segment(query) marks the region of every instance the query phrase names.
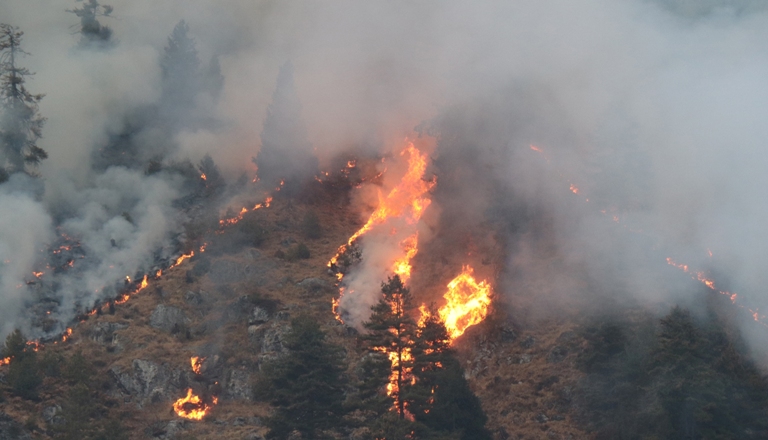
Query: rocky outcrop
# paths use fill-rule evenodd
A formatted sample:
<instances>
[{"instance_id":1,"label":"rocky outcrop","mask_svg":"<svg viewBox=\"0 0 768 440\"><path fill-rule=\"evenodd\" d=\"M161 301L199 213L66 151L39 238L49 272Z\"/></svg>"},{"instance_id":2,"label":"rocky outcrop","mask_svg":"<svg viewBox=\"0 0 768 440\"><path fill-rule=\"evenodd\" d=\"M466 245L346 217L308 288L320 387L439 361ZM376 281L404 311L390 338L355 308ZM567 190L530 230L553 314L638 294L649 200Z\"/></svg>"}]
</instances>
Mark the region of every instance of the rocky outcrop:
<instances>
[{"instance_id":1,"label":"rocky outcrop","mask_svg":"<svg viewBox=\"0 0 768 440\"><path fill-rule=\"evenodd\" d=\"M97 322L90 331L90 338L94 341L102 345L113 348L120 348L118 335L114 332L127 328L128 324L112 322Z\"/></svg>"},{"instance_id":2,"label":"rocky outcrop","mask_svg":"<svg viewBox=\"0 0 768 440\"><path fill-rule=\"evenodd\" d=\"M150 317L150 325L155 328L168 332L176 332L185 327L189 322L182 310L176 307L160 304L155 308Z\"/></svg>"},{"instance_id":3,"label":"rocky outcrop","mask_svg":"<svg viewBox=\"0 0 768 440\"><path fill-rule=\"evenodd\" d=\"M250 383L251 375L247 371L239 370L232 370L228 373L225 388L226 397L230 399L243 400L252 400L253 396L252 388Z\"/></svg>"},{"instance_id":4,"label":"rocky outcrop","mask_svg":"<svg viewBox=\"0 0 768 440\"><path fill-rule=\"evenodd\" d=\"M321 293L333 291L335 286L326 280L319 278L307 278L297 283L297 286L303 289L307 293Z\"/></svg>"},{"instance_id":5,"label":"rocky outcrop","mask_svg":"<svg viewBox=\"0 0 768 440\"><path fill-rule=\"evenodd\" d=\"M151 361L139 359L134 359L132 363L132 371L124 372L117 367L111 369L110 374L116 382L120 390L134 399L139 406L149 402L157 402L175 400L181 392L187 385L187 377L184 373L170 369L167 365L159 365Z\"/></svg>"}]
</instances>

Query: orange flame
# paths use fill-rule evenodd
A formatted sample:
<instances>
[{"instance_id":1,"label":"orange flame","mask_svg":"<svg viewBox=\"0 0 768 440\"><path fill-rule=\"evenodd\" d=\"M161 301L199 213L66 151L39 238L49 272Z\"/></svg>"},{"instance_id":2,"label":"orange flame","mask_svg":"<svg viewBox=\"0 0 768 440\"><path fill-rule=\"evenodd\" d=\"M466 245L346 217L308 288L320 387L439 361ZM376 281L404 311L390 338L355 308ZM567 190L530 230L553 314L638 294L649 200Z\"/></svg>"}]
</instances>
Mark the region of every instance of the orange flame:
<instances>
[{"instance_id":1,"label":"orange flame","mask_svg":"<svg viewBox=\"0 0 768 440\"><path fill-rule=\"evenodd\" d=\"M0 358L0 366L8 365L11 361L12 357L8 357L4 358Z\"/></svg>"},{"instance_id":2,"label":"orange flame","mask_svg":"<svg viewBox=\"0 0 768 440\"><path fill-rule=\"evenodd\" d=\"M447 302L438 311L439 316L445 323L446 328L452 341L462 335L470 326L480 323L487 315L491 300L491 285L484 280L478 283L473 276L473 268L469 266L464 266L462 272L447 285L448 291L443 295Z\"/></svg>"},{"instance_id":3,"label":"orange flame","mask_svg":"<svg viewBox=\"0 0 768 440\"><path fill-rule=\"evenodd\" d=\"M184 254L177 258L176 262L174 264L169 267L169 269L179 266L183 261L190 258L194 256L194 251L192 251L188 254Z\"/></svg>"},{"instance_id":4,"label":"orange flame","mask_svg":"<svg viewBox=\"0 0 768 440\"><path fill-rule=\"evenodd\" d=\"M422 153L414 146L413 142L407 141L407 147L401 152L401 156L408 154L409 158L407 171L400 183L388 193L385 198L380 192L378 207L370 216L365 224L348 239L347 243L339 247L336 254L328 263L328 267L335 265L340 257L356 239L369 231L375 226L386 222L389 218L406 216L406 220L410 223L416 223L432 201L426 195L436 184L435 180L425 181L423 177L427 167L427 155Z\"/></svg>"},{"instance_id":5,"label":"orange flame","mask_svg":"<svg viewBox=\"0 0 768 440\"><path fill-rule=\"evenodd\" d=\"M201 173L201 176L200 176L202 180L205 180L203 181L207 180L207 177L205 173Z\"/></svg>"},{"instance_id":6,"label":"orange flame","mask_svg":"<svg viewBox=\"0 0 768 440\"><path fill-rule=\"evenodd\" d=\"M212 404L210 405L206 403L198 396L193 394L193 390L189 388L186 396L177 400L173 405L174 410L178 416L192 420L201 420L212 407L218 403L218 397L212 397Z\"/></svg>"},{"instance_id":7,"label":"orange flame","mask_svg":"<svg viewBox=\"0 0 768 440\"><path fill-rule=\"evenodd\" d=\"M207 358L203 357L199 357L195 356L190 358L191 367L194 373L198 375L201 374L201 369L203 361Z\"/></svg>"}]
</instances>

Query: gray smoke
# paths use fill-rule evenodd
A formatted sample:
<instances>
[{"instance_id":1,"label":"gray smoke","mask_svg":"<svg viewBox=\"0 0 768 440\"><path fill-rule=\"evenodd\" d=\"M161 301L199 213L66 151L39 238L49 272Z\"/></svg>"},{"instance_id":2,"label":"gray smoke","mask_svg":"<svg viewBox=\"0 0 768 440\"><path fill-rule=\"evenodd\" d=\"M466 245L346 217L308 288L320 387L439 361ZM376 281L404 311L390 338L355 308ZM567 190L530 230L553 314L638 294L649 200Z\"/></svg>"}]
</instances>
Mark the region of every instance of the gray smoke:
<instances>
[{"instance_id":1,"label":"gray smoke","mask_svg":"<svg viewBox=\"0 0 768 440\"><path fill-rule=\"evenodd\" d=\"M49 222L80 232L93 253L127 271L140 269L157 249L167 246L179 224L167 205L181 190L170 174L146 177L138 170L91 171L92 154L125 128L126 116L158 103L163 92L160 60L170 32L184 18L203 64L217 55L225 81L218 101L199 96L194 105L206 107L218 124L186 125L171 136L151 129L133 139L148 158L156 147L171 159L197 162L209 153L227 177L255 171L250 158L255 156L280 65L293 61L296 91L309 140L321 161L360 145L396 145L417 126L438 135L435 171L455 170L455 176L440 179L435 197L442 211L440 228L479 229L489 220L505 227L509 263L498 292L509 299L510 308L544 314L568 309L572 301L586 308L596 296L618 305L626 303L662 307L675 302L697 303L703 288L666 264L666 256L715 275L722 288L738 292L751 309L768 310L762 230L767 223L765 129L768 15L763 2L743 0L671 1L658 0L515 2L310 2L114 1L113 19L99 18L112 29L117 45L106 51L73 50L81 36L68 34L77 17L63 11L76 5L69 1L9 0L0 5L0 18L25 30L26 66L38 74L27 84L31 91L48 93L39 110L49 119L40 143L51 155L41 168L45 197L4 195L4 203L27 205L34 215L23 222L33 233L0 237L5 248L35 250L58 235ZM3 270L3 286L15 286L34 269L30 256ZM89 288L117 275L97 264ZM18 308L19 296L3 289L3 311ZM757 332L748 339L754 349L763 350L766 332ZM112 179L130 182L133 188L106 186ZM3 205L2 225L12 218ZM547 156L530 150L531 144L541 148Z\"/></svg>"}]
</instances>

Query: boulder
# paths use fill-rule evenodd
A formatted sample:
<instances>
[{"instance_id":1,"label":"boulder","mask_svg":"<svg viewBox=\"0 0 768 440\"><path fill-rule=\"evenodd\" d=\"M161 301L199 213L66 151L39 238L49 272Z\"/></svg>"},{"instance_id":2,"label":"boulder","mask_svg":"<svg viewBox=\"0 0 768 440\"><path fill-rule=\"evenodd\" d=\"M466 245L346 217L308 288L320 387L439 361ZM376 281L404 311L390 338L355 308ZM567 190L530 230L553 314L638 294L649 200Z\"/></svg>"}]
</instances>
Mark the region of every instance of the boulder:
<instances>
[{"instance_id":1,"label":"boulder","mask_svg":"<svg viewBox=\"0 0 768 440\"><path fill-rule=\"evenodd\" d=\"M326 280L319 278L307 278L296 284L303 289L308 293L312 293L329 292L334 290L334 286Z\"/></svg>"},{"instance_id":2,"label":"boulder","mask_svg":"<svg viewBox=\"0 0 768 440\"><path fill-rule=\"evenodd\" d=\"M172 332L177 331L185 326L189 321L182 310L176 307L160 304L155 308L150 317L150 325L155 328L168 332Z\"/></svg>"},{"instance_id":3,"label":"boulder","mask_svg":"<svg viewBox=\"0 0 768 440\"><path fill-rule=\"evenodd\" d=\"M118 336L114 333L118 330L126 329L129 325L127 324L112 322L99 322L93 326L90 332L90 338L97 343L104 345L117 345Z\"/></svg>"},{"instance_id":4,"label":"boulder","mask_svg":"<svg viewBox=\"0 0 768 440\"><path fill-rule=\"evenodd\" d=\"M246 400L252 400L253 394L250 382L251 377L247 371L239 370L231 370L227 376L225 392L227 397L231 399Z\"/></svg>"},{"instance_id":5,"label":"boulder","mask_svg":"<svg viewBox=\"0 0 768 440\"><path fill-rule=\"evenodd\" d=\"M286 350L283 343L285 336L290 329L290 326L284 325L286 326L276 326L269 328L264 331L264 335L262 339L261 349L262 353L267 353L272 352L277 353L281 353Z\"/></svg>"},{"instance_id":6,"label":"boulder","mask_svg":"<svg viewBox=\"0 0 768 440\"><path fill-rule=\"evenodd\" d=\"M260 307L255 306L252 310L248 320L248 325L262 324L268 321L270 317L268 311Z\"/></svg>"},{"instance_id":7,"label":"boulder","mask_svg":"<svg viewBox=\"0 0 768 440\"><path fill-rule=\"evenodd\" d=\"M549 353L547 357L547 363L557 363L562 362L566 357L569 351L565 347L559 346L554 346Z\"/></svg>"}]
</instances>

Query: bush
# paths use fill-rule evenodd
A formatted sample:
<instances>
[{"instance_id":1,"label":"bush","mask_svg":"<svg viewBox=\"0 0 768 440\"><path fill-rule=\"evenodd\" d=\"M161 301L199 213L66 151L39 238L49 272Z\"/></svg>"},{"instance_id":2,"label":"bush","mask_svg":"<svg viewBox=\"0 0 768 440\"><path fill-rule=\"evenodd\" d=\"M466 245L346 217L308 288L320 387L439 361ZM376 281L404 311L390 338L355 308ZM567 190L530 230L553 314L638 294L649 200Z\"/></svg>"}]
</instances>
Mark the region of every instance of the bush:
<instances>
[{"instance_id":1,"label":"bush","mask_svg":"<svg viewBox=\"0 0 768 440\"><path fill-rule=\"evenodd\" d=\"M46 350L40 362L40 371L46 376L55 378L60 376L61 372L61 366L64 365L65 361L64 357L60 354L51 350Z\"/></svg>"},{"instance_id":2,"label":"bush","mask_svg":"<svg viewBox=\"0 0 768 440\"><path fill-rule=\"evenodd\" d=\"M301 229L304 236L309 239L319 239L322 235L322 230L319 219L317 215L314 211L309 211L305 215L301 224Z\"/></svg>"},{"instance_id":3,"label":"bush","mask_svg":"<svg viewBox=\"0 0 768 440\"><path fill-rule=\"evenodd\" d=\"M311 255L308 247L304 243L300 243L290 248L285 257L289 261L295 261L301 259L309 259Z\"/></svg>"}]
</instances>

